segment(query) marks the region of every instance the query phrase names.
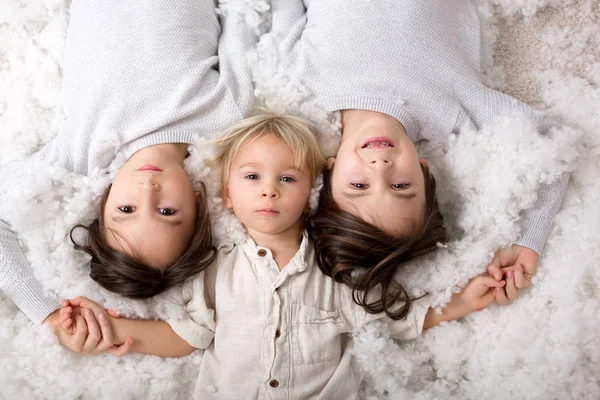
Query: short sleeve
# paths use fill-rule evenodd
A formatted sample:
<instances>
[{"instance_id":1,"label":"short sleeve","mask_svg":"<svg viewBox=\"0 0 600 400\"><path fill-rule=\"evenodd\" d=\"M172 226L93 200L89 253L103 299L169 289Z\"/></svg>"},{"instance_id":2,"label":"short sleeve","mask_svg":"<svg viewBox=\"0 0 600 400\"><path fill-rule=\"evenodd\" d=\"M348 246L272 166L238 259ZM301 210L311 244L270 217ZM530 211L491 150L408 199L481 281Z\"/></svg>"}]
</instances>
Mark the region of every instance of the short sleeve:
<instances>
[{"instance_id":1,"label":"short sleeve","mask_svg":"<svg viewBox=\"0 0 600 400\"><path fill-rule=\"evenodd\" d=\"M173 297L174 301L182 305L182 312L175 316L170 316L167 321L174 331L178 335L195 348L204 349L209 346L214 337L215 331L215 315L214 310L205 293L205 285L204 272L203 272L185 283L181 288L180 293L175 293Z\"/></svg>"},{"instance_id":2,"label":"short sleeve","mask_svg":"<svg viewBox=\"0 0 600 400\"><path fill-rule=\"evenodd\" d=\"M398 340L407 340L414 339L422 334L425 317L431 305L431 295L426 295L412 302L408 313L405 318L398 320L393 320L384 313L376 314L372 314L368 313L360 306L353 304L354 323L353 330L359 329L368 323L378 320L389 324L390 334L391 337Z\"/></svg>"}]
</instances>

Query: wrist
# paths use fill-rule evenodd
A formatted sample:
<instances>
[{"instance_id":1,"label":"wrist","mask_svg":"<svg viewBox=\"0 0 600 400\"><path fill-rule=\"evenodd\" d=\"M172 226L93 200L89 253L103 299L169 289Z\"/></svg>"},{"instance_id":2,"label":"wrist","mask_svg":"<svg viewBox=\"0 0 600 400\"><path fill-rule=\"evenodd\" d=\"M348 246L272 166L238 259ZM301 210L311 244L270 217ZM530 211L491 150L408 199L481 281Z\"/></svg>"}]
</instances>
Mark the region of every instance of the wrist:
<instances>
[{"instance_id":1,"label":"wrist","mask_svg":"<svg viewBox=\"0 0 600 400\"><path fill-rule=\"evenodd\" d=\"M57 309L48 314L48 316L43 320L42 324L46 324L52 326L54 321L59 317L59 309Z\"/></svg>"}]
</instances>

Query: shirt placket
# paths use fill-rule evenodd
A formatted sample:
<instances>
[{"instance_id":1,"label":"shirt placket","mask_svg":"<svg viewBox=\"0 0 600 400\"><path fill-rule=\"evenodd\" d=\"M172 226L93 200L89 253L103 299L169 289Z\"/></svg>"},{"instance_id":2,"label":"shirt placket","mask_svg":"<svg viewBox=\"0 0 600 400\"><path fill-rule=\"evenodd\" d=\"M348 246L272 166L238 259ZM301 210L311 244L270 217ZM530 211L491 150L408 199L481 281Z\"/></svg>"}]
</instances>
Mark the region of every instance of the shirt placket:
<instances>
[{"instance_id":1,"label":"shirt placket","mask_svg":"<svg viewBox=\"0 0 600 400\"><path fill-rule=\"evenodd\" d=\"M256 260L256 272L261 282L261 286L265 292L267 317L263 339L264 354L262 356L263 363L262 367L264 383L261 387L259 398L278 399L285 399L289 398L290 389L289 385L290 379L290 372L289 363L282 359L283 355L287 353L284 349L288 344L287 335L289 316L284 310L286 293L285 284L286 279L281 279L279 271L269 251L259 248L255 253L259 256ZM278 282L277 287L274 282Z\"/></svg>"}]
</instances>

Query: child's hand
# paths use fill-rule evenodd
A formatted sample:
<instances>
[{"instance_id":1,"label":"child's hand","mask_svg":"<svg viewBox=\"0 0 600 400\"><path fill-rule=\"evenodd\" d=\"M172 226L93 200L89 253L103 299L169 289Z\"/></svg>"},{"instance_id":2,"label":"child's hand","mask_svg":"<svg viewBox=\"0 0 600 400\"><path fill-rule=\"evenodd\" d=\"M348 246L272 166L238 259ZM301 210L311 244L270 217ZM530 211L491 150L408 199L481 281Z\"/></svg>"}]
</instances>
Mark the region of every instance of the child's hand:
<instances>
[{"instance_id":1,"label":"child's hand","mask_svg":"<svg viewBox=\"0 0 600 400\"><path fill-rule=\"evenodd\" d=\"M518 289L527 287L531 285L531 281L537 270L539 255L533 250L522 246L514 245L500 249L496 252L487 270L489 274L499 281L505 278L506 282L506 287L497 294L497 299L498 303L505 305L516 298Z\"/></svg>"},{"instance_id":2,"label":"child's hand","mask_svg":"<svg viewBox=\"0 0 600 400\"><path fill-rule=\"evenodd\" d=\"M462 291L458 295L457 301L462 302L465 308L466 314L476 310L480 311L492 303L497 300L497 294L500 292L504 292L503 288L507 282L503 281L498 281L486 274L484 274L472 279Z\"/></svg>"},{"instance_id":3,"label":"child's hand","mask_svg":"<svg viewBox=\"0 0 600 400\"><path fill-rule=\"evenodd\" d=\"M437 325L445 321L451 321L465 316L476 310L480 311L492 303L496 300L497 291L503 291L503 287L507 283L504 281L497 281L491 276L485 274L472 279L461 292L453 294L451 300L442 310L441 314L432 309L427 312L422 329L427 329Z\"/></svg>"},{"instance_id":4,"label":"child's hand","mask_svg":"<svg viewBox=\"0 0 600 400\"><path fill-rule=\"evenodd\" d=\"M108 316L104 309L95 303L85 298L81 297L70 301L65 299L63 302L54 329L61 343L73 351L88 354L97 354L106 351L114 355L121 356L129 351L133 342L131 338L122 343L116 343L112 328L109 322ZM114 317L119 317L113 312L109 311L110 315Z\"/></svg>"}]
</instances>

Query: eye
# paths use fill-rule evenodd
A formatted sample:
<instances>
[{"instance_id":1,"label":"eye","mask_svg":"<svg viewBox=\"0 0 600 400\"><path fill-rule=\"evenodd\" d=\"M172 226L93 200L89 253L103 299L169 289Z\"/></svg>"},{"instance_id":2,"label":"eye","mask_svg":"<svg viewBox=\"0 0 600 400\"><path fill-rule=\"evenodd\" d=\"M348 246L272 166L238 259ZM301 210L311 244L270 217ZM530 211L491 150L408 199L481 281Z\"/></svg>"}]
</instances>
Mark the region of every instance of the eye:
<instances>
[{"instance_id":1,"label":"eye","mask_svg":"<svg viewBox=\"0 0 600 400\"><path fill-rule=\"evenodd\" d=\"M369 185L368 184L360 183L351 183L350 185L355 188L357 189L361 189L362 190L368 188Z\"/></svg>"},{"instance_id":2,"label":"eye","mask_svg":"<svg viewBox=\"0 0 600 400\"><path fill-rule=\"evenodd\" d=\"M292 177L290 176L285 176L280 178L280 181L287 182L289 183L297 181Z\"/></svg>"},{"instance_id":3,"label":"eye","mask_svg":"<svg viewBox=\"0 0 600 400\"><path fill-rule=\"evenodd\" d=\"M171 216L175 214L176 214L176 210L175 210L168 208L159 208L158 211L161 215L167 216Z\"/></svg>"},{"instance_id":4,"label":"eye","mask_svg":"<svg viewBox=\"0 0 600 400\"><path fill-rule=\"evenodd\" d=\"M402 183L398 184L391 184L390 186L394 189L401 190L406 189L411 186L410 185L410 184L405 183Z\"/></svg>"},{"instance_id":5,"label":"eye","mask_svg":"<svg viewBox=\"0 0 600 400\"><path fill-rule=\"evenodd\" d=\"M124 213L129 214L134 212L134 207L128 206L122 206L117 208Z\"/></svg>"},{"instance_id":6,"label":"eye","mask_svg":"<svg viewBox=\"0 0 600 400\"><path fill-rule=\"evenodd\" d=\"M259 176L256 174L249 174L245 176L246 179L255 180L259 179Z\"/></svg>"}]
</instances>

